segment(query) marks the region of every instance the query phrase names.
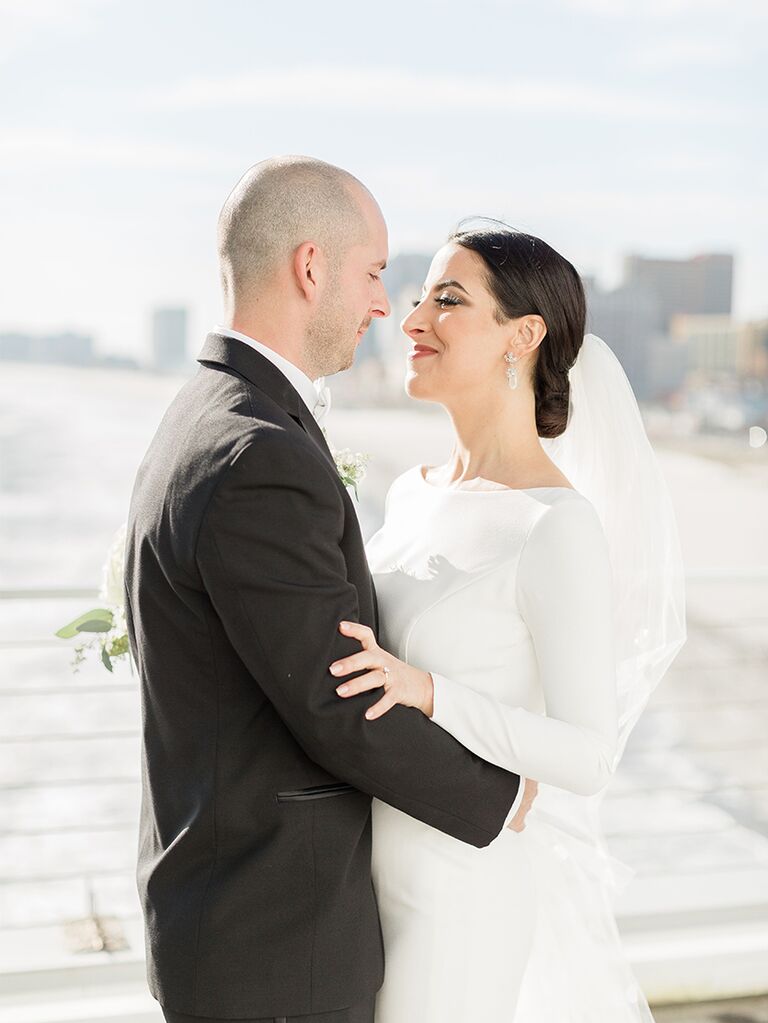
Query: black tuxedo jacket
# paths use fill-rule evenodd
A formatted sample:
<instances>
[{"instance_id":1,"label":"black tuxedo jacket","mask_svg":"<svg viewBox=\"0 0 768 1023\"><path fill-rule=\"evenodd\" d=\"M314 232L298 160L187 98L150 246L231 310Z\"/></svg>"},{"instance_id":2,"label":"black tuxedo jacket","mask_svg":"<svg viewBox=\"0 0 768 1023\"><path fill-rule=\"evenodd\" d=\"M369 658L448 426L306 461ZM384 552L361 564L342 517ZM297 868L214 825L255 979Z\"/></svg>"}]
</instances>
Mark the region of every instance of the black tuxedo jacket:
<instances>
[{"instance_id":1,"label":"black tuxedo jacket","mask_svg":"<svg viewBox=\"0 0 768 1023\"><path fill-rule=\"evenodd\" d=\"M142 797L137 882L145 916L148 982L153 995L164 1005L181 1013L228 1018L310 1014L352 1005L382 985L384 963L381 931L370 871L371 835L370 803L373 795L465 843L483 848L501 831L521 779L477 757L416 709L396 706L380 719L368 722L363 712L380 698L381 690L344 700L337 696L330 662L361 649L357 641L338 633L343 618L377 627L376 600L355 510L320 429L298 393L274 364L241 341L210 333L198 361L202 365L169 406L136 476L129 514L126 556L126 594L130 642L142 688Z\"/></svg>"}]
</instances>

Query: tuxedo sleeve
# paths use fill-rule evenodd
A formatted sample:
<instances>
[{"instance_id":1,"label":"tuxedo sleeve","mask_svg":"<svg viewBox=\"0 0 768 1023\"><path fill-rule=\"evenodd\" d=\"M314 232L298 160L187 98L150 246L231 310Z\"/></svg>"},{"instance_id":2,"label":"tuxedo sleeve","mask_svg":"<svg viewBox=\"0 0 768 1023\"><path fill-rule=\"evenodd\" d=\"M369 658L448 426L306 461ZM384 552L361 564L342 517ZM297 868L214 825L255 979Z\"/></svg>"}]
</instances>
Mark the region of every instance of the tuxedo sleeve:
<instances>
[{"instance_id":1,"label":"tuxedo sleeve","mask_svg":"<svg viewBox=\"0 0 768 1023\"><path fill-rule=\"evenodd\" d=\"M226 468L206 509L198 536L196 559L204 586L234 649L306 754L330 773L435 828L477 847L488 845L498 835L520 788L519 775L491 763L469 750L416 709L398 705L378 719L367 721L364 711L380 699L377 690L344 700L335 691L338 680L327 670L332 662L360 651L359 642L338 632L341 620L360 621L357 589L349 580L341 541L349 525L343 491L331 463L275 428L252 440Z\"/></svg>"},{"instance_id":2,"label":"tuxedo sleeve","mask_svg":"<svg viewBox=\"0 0 768 1023\"><path fill-rule=\"evenodd\" d=\"M498 765L538 781L584 795L594 794L606 785L612 774L617 738L617 711L611 573L607 544L597 513L588 502L569 500L552 505L533 526L520 555L515 583L518 607L532 637L547 712L542 714L489 697L434 672L434 721L477 754Z\"/></svg>"}]
</instances>

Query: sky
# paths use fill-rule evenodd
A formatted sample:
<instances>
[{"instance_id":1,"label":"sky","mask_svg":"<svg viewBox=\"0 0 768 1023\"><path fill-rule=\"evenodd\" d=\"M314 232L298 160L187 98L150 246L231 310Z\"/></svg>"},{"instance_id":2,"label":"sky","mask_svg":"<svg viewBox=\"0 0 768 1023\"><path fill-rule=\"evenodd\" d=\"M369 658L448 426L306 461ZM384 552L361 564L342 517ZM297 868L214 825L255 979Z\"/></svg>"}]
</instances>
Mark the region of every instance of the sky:
<instances>
[{"instance_id":1,"label":"sky","mask_svg":"<svg viewBox=\"0 0 768 1023\"><path fill-rule=\"evenodd\" d=\"M193 350L221 315L215 253L215 219L229 191L248 166L271 155L302 152L340 165L358 176L376 196L389 226L389 252L435 252L460 217L491 215L539 236L609 288L619 282L624 253L681 257L712 250L736 254L734 310L739 318L768 317L768 203L766 179L768 4L760 0L544 0L523 5L509 0L270 1L254 0L0 0L0 330L73 330L95 334L98 350L147 357L152 307L179 304L189 307Z\"/></svg>"}]
</instances>

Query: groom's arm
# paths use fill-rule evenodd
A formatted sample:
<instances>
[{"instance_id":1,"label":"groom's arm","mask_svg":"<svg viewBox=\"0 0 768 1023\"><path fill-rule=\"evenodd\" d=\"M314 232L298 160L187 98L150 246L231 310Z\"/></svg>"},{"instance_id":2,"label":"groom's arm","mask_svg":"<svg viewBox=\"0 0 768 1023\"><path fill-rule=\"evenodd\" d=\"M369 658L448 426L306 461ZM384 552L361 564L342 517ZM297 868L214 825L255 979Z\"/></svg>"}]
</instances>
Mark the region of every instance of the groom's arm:
<instances>
[{"instance_id":1,"label":"groom's arm","mask_svg":"<svg viewBox=\"0 0 768 1023\"><path fill-rule=\"evenodd\" d=\"M341 620L360 621L357 589L347 580L346 563L340 546L345 525L344 501L330 465L277 429L258 435L224 472L208 505L200 529L196 554L202 581L233 647L306 754L335 776L458 839L478 847L486 846L502 831L521 787L519 776L491 764L471 752L417 710L397 705L379 720L368 721L363 714L380 694L362 694L353 701L340 700L335 691L337 682L327 669L331 663L360 650L358 641L342 636L337 628Z\"/></svg>"}]
</instances>

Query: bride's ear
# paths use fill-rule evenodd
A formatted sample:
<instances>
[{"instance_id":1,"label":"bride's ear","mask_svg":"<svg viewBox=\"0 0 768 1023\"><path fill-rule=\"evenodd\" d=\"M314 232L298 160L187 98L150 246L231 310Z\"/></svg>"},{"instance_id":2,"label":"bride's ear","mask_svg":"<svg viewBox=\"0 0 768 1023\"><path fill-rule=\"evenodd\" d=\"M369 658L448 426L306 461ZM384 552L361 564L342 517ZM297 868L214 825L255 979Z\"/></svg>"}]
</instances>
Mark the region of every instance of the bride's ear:
<instances>
[{"instance_id":1,"label":"bride's ear","mask_svg":"<svg viewBox=\"0 0 768 1023\"><path fill-rule=\"evenodd\" d=\"M518 338L516 348L521 355L527 355L534 351L543 340L547 332L547 326L542 317L536 314L530 314L520 318L518 325Z\"/></svg>"}]
</instances>

